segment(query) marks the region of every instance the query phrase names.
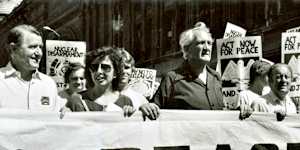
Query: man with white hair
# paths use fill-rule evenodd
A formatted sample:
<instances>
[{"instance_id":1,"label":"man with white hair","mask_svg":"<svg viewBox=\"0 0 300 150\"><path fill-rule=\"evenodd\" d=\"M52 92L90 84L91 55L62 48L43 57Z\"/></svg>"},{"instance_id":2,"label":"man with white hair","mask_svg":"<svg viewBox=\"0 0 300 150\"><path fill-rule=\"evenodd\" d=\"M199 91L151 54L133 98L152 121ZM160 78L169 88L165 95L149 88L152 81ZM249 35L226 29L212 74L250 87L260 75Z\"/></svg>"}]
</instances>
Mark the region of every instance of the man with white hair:
<instances>
[{"instance_id":1,"label":"man with white hair","mask_svg":"<svg viewBox=\"0 0 300 150\"><path fill-rule=\"evenodd\" d=\"M10 60L8 64L4 67L0 69L0 108L18 109L38 111L59 111L64 105L66 101L58 99L57 88L55 83L53 79L42 73L38 71L40 61L42 57L42 50L43 44L41 35L36 28L30 25L18 25L10 30L8 36L8 40L7 42L10 54Z\"/></svg>"},{"instance_id":2,"label":"man with white hair","mask_svg":"<svg viewBox=\"0 0 300 150\"><path fill-rule=\"evenodd\" d=\"M209 30L203 22L198 22L194 27L183 32L180 36L180 41L179 41L185 62L180 67L173 71L171 71L164 75L160 86L152 100L154 102L162 109L185 109L208 110L222 110L224 107L221 88L222 88L221 81L219 74L208 66L211 59L213 40L212 36Z\"/></svg>"}]
</instances>

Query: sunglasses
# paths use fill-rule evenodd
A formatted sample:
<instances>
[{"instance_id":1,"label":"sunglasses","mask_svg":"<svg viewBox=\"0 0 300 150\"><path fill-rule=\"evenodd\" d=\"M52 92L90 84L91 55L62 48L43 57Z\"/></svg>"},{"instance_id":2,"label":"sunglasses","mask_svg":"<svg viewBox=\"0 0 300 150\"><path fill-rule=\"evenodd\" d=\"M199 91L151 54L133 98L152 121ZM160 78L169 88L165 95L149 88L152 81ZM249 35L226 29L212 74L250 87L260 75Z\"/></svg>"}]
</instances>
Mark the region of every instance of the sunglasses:
<instances>
[{"instance_id":1,"label":"sunglasses","mask_svg":"<svg viewBox=\"0 0 300 150\"><path fill-rule=\"evenodd\" d=\"M102 71L106 72L110 72L111 71L113 67L111 65L105 64L91 64L91 67L90 67L93 72L94 72L98 71L99 67L100 67Z\"/></svg>"}]
</instances>

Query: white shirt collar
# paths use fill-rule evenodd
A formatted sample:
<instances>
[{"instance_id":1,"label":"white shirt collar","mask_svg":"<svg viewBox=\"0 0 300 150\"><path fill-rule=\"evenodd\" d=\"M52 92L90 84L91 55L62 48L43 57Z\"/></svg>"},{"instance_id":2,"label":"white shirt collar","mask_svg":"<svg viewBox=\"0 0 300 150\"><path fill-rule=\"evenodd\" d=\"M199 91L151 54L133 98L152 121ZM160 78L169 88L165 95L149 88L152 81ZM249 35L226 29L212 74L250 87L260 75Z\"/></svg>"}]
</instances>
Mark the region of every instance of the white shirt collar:
<instances>
[{"instance_id":1,"label":"white shirt collar","mask_svg":"<svg viewBox=\"0 0 300 150\"><path fill-rule=\"evenodd\" d=\"M280 103L281 102L279 97L277 97L273 91L270 91L269 95L268 93L270 100L274 103ZM288 100L289 98L288 93L284 98L284 100Z\"/></svg>"},{"instance_id":2,"label":"white shirt collar","mask_svg":"<svg viewBox=\"0 0 300 150\"><path fill-rule=\"evenodd\" d=\"M205 85L206 83L207 75L207 71L206 64L203 69L203 72L198 75L198 77Z\"/></svg>"},{"instance_id":3,"label":"white shirt collar","mask_svg":"<svg viewBox=\"0 0 300 150\"><path fill-rule=\"evenodd\" d=\"M5 69L4 77L7 78L13 76L18 76L16 77L21 78L21 73L14 68L11 63L10 61L6 66ZM40 76L39 71L37 70L32 74L32 78L35 79L41 79Z\"/></svg>"}]
</instances>

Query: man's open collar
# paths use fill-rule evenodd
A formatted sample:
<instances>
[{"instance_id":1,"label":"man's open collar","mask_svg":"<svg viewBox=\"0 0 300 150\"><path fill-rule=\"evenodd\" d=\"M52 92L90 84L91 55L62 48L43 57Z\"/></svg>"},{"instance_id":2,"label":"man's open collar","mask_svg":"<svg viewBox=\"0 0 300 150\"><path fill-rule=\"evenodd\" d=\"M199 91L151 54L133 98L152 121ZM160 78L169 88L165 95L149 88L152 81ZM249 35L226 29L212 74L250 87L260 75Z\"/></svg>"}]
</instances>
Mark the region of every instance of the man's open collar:
<instances>
[{"instance_id":1,"label":"man's open collar","mask_svg":"<svg viewBox=\"0 0 300 150\"><path fill-rule=\"evenodd\" d=\"M280 103L280 99L281 100L278 96L277 97L273 91L269 91L271 92L268 94L268 96L270 99L268 100L270 100L274 103ZM289 98L287 94L284 98L286 100Z\"/></svg>"},{"instance_id":2,"label":"man's open collar","mask_svg":"<svg viewBox=\"0 0 300 150\"><path fill-rule=\"evenodd\" d=\"M10 61L6 66L4 72L4 77L7 78L14 76L16 76L20 78L21 78L21 73L14 68L11 63ZM37 70L32 74L32 78L35 79L41 79L41 78L40 74L38 70Z\"/></svg>"},{"instance_id":3,"label":"man's open collar","mask_svg":"<svg viewBox=\"0 0 300 150\"><path fill-rule=\"evenodd\" d=\"M198 78L198 75L193 72L190 65L188 64L190 63L184 62L182 66L175 72L179 73L183 77L190 79L194 79ZM204 68L206 72L206 75L209 70L207 69L207 65L205 65L205 68Z\"/></svg>"}]
</instances>

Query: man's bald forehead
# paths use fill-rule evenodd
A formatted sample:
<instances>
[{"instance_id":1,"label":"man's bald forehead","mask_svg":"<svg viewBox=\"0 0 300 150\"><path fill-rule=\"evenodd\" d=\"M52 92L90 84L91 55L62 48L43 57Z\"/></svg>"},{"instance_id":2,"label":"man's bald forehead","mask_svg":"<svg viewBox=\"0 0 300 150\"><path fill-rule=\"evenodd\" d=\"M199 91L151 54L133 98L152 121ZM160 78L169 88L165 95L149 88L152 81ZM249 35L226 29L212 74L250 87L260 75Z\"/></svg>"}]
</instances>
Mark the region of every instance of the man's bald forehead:
<instances>
[{"instance_id":1,"label":"man's bald forehead","mask_svg":"<svg viewBox=\"0 0 300 150\"><path fill-rule=\"evenodd\" d=\"M291 67L288 65L283 63L280 63L272 65L269 71L268 77L269 76L271 79L272 75L274 75L275 70L277 70L281 68L285 68L288 69L292 76L293 74Z\"/></svg>"}]
</instances>

